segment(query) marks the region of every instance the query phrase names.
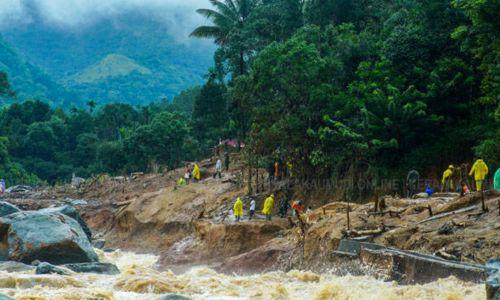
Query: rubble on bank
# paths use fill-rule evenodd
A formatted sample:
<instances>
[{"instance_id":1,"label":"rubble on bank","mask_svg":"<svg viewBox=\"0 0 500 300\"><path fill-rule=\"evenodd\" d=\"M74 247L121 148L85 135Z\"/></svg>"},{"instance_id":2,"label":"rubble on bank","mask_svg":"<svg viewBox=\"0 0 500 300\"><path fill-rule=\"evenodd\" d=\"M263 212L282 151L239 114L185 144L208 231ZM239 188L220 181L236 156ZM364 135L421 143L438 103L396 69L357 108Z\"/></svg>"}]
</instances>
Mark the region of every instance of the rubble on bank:
<instances>
[{"instance_id":1,"label":"rubble on bank","mask_svg":"<svg viewBox=\"0 0 500 300\"><path fill-rule=\"evenodd\" d=\"M181 271L194 265L208 265L220 271L241 273L280 269L289 270L295 268L316 270L337 268L339 273L366 274L373 270L366 270L361 266L341 271L344 261L334 255L340 242L344 238L356 238L388 247L439 256L444 260L483 265L487 260L500 256L500 218L498 209L499 193L485 192L485 203L490 211L483 211L481 205L482 198L479 193L462 196L450 193L410 199L387 196L380 199L386 206L376 208L373 202L364 204L333 202L322 205L309 198L307 204L317 208L303 217L306 225L305 235L300 228L293 226L296 222L274 217L272 222L265 222L260 215L250 222L245 215L243 222L235 223L230 211L236 197L242 196L246 210L252 198L256 199L258 209L271 190L247 198L239 166L235 166L220 179L208 177L181 187L176 186L177 179L183 175L183 168L159 174L134 174L130 176L113 177L102 175L87 180L78 188L67 186L10 195L4 199L22 208L37 209L73 204L94 233L93 238L94 244L105 249L120 249L160 255L160 267ZM213 168L214 161L206 160L199 165L209 171ZM364 253L364 260L368 261L370 256L386 254ZM394 263L394 255L384 260ZM349 227L346 219L349 209ZM276 202L275 211L279 208Z\"/></svg>"}]
</instances>

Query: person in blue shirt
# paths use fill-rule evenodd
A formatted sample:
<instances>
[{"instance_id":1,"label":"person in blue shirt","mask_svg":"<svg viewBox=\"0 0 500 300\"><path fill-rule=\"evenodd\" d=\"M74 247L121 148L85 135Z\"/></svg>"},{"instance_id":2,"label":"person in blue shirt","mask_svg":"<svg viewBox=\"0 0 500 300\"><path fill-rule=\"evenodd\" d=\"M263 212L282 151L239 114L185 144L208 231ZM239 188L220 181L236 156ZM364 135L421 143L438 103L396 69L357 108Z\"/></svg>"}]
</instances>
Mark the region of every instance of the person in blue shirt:
<instances>
[{"instance_id":1,"label":"person in blue shirt","mask_svg":"<svg viewBox=\"0 0 500 300\"><path fill-rule=\"evenodd\" d=\"M427 184L425 192L430 196L428 197L432 196L432 195L434 192L432 188L429 184Z\"/></svg>"}]
</instances>

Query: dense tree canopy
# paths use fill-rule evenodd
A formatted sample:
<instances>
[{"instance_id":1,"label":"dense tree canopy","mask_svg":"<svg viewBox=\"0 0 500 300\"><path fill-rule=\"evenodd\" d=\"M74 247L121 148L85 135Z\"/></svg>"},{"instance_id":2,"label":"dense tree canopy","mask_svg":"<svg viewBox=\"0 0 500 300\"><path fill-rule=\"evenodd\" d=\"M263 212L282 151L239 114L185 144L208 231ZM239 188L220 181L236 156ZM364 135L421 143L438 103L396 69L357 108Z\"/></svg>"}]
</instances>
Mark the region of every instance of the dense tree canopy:
<instances>
[{"instance_id":1,"label":"dense tree canopy","mask_svg":"<svg viewBox=\"0 0 500 300\"><path fill-rule=\"evenodd\" d=\"M493 171L500 166L499 50L497 41L500 6L496 1L461 0L397 1L375 0L350 1L340 0L210 0L199 12L213 23L194 29L192 36L213 38L218 47L214 57L214 68L209 71L205 85L182 92L171 104L166 101L139 108L121 104L111 104L101 107L89 102L89 109L75 109L67 113L35 101L11 105L0 114L0 159L6 167L3 171L28 179L33 173L50 182L67 177L72 169L84 176L105 171L115 173L137 170L150 170L158 166L177 166L184 160L191 160L208 154L211 147L223 138L237 138L246 143L245 152L249 166L261 166L274 159L291 163L296 177L313 178L400 178L410 169L417 169L422 175L435 176L448 164L470 163L475 157L482 157Z\"/></svg>"},{"instance_id":2,"label":"dense tree canopy","mask_svg":"<svg viewBox=\"0 0 500 300\"><path fill-rule=\"evenodd\" d=\"M223 76L228 87L229 123L236 127L231 133L246 140L248 152L255 158L286 160L292 162L298 176L344 178L364 164L364 171L379 177L394 178L403 175L411 168L416 168L423 174L434 176L447 164L469 162L475 157L483 157L493 170L499 166L499 119L498 44L494 41L498 34L498 5L495 1L435 0L423 2L411 0L397 1L370 0L362 1L269 0L255 1L245 23L233 28L245 36L242 40L250 43L246 72L234 72L229 60ZM235 50L242 45L221 45L221 51Z\"/></svg>"},{"instance_id":3,"label":"dense tree canopy","mask_svg":"<svg viewBox=\"0 0 500 300\"><path fill-rule=\"evenodd\" d=\"M2 110L0 114L0 166L0 177L5 178L9 184L16 183L26 183L33 184L41 180L51 183L59 181L68 181L73 173L84 177L106 172L117 174L134 171L147 171L159 166L175 167L185 160L196 158L194 143L190 138L192 134L189 119L168 105L163 107L155 104L137 109L127 104L109 104L99 109L93 114L84 109L73 109L68 113L58 109L52 109L45 103L38 101L29 101L19 104L14 104Z\"/></svg>"}]
</instances>

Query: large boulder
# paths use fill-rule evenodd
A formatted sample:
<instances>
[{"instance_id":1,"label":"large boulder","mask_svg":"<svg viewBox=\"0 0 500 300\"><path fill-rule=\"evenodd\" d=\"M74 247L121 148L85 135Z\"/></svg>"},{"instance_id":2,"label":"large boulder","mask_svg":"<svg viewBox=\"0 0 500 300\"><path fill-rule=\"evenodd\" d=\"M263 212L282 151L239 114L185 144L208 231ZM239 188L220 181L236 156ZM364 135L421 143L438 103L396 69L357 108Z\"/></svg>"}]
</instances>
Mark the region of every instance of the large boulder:
<instances>
[{"instance_id":1,"label":"large boulder","mask_svg":"<svg viewBox=\"0 0 500 300\"><path fill-rule=\"evenodd\" d=\"M42 212L57 213L61 213L72 218L78 222L88 238L90 241L92 238L92 233L86 223L83 219L78 211L72 206L68 205L64 205L64 206L52 208L48 208L40 210L38 211Z\"/></svg>"},{"instance_id":2,"label":"large boulder","mask_svg":"<svg viewBox=\"0 0 500 300\"><path fill-rule=\"evenodd\" d=\"M14 213L21 211L19 208L12 204L4 201L0 201L0 217L1 217Z\"/></svg>"},{"instance_id":3,"label":"large boulder","mask_svg":"<svg viewBox=\"0 0 500 300\"><path fill-rule=\"evenodd\" d=\"M8 260L19 261L25 263L30 263L35 260L38 260L55 264L94 262L98 261L97 255L94 251L90 242L78 222L72 218L60 213L43 211L25 211L16 213L0 218L0 260Z\"/></svg>"}]
</instances>

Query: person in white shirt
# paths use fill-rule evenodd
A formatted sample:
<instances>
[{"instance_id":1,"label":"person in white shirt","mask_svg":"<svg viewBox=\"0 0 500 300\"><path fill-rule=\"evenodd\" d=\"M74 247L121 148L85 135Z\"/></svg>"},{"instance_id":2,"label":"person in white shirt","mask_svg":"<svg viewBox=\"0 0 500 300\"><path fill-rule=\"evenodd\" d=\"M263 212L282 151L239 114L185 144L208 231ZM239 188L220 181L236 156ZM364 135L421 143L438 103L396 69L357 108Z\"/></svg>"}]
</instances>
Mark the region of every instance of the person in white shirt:
<instances>
[{"instance_id":1,"label":"person in white shirt","mask_svg":"<svg viewBox=\"0 0 500 300\"><path fill-rule=\"evenodd\" d=\"M219 159L218 159L215 166L215 173L213 175L214 180L218 174L219 179L220 177L221 179L222 165L222 161Z\"/></svg>"},{"instance_id":2,"label":"person in white shirt","mask_svg":"<svg viewBox=\"0 0 500 300\"><path fill-rule=\"evenodd\" d=\"M250 221L254 216L255 212L256 203L254 199L252 199L250 203L250 207L249 212L250 210L249 216Z\"/></svg>"}]
</instances>

